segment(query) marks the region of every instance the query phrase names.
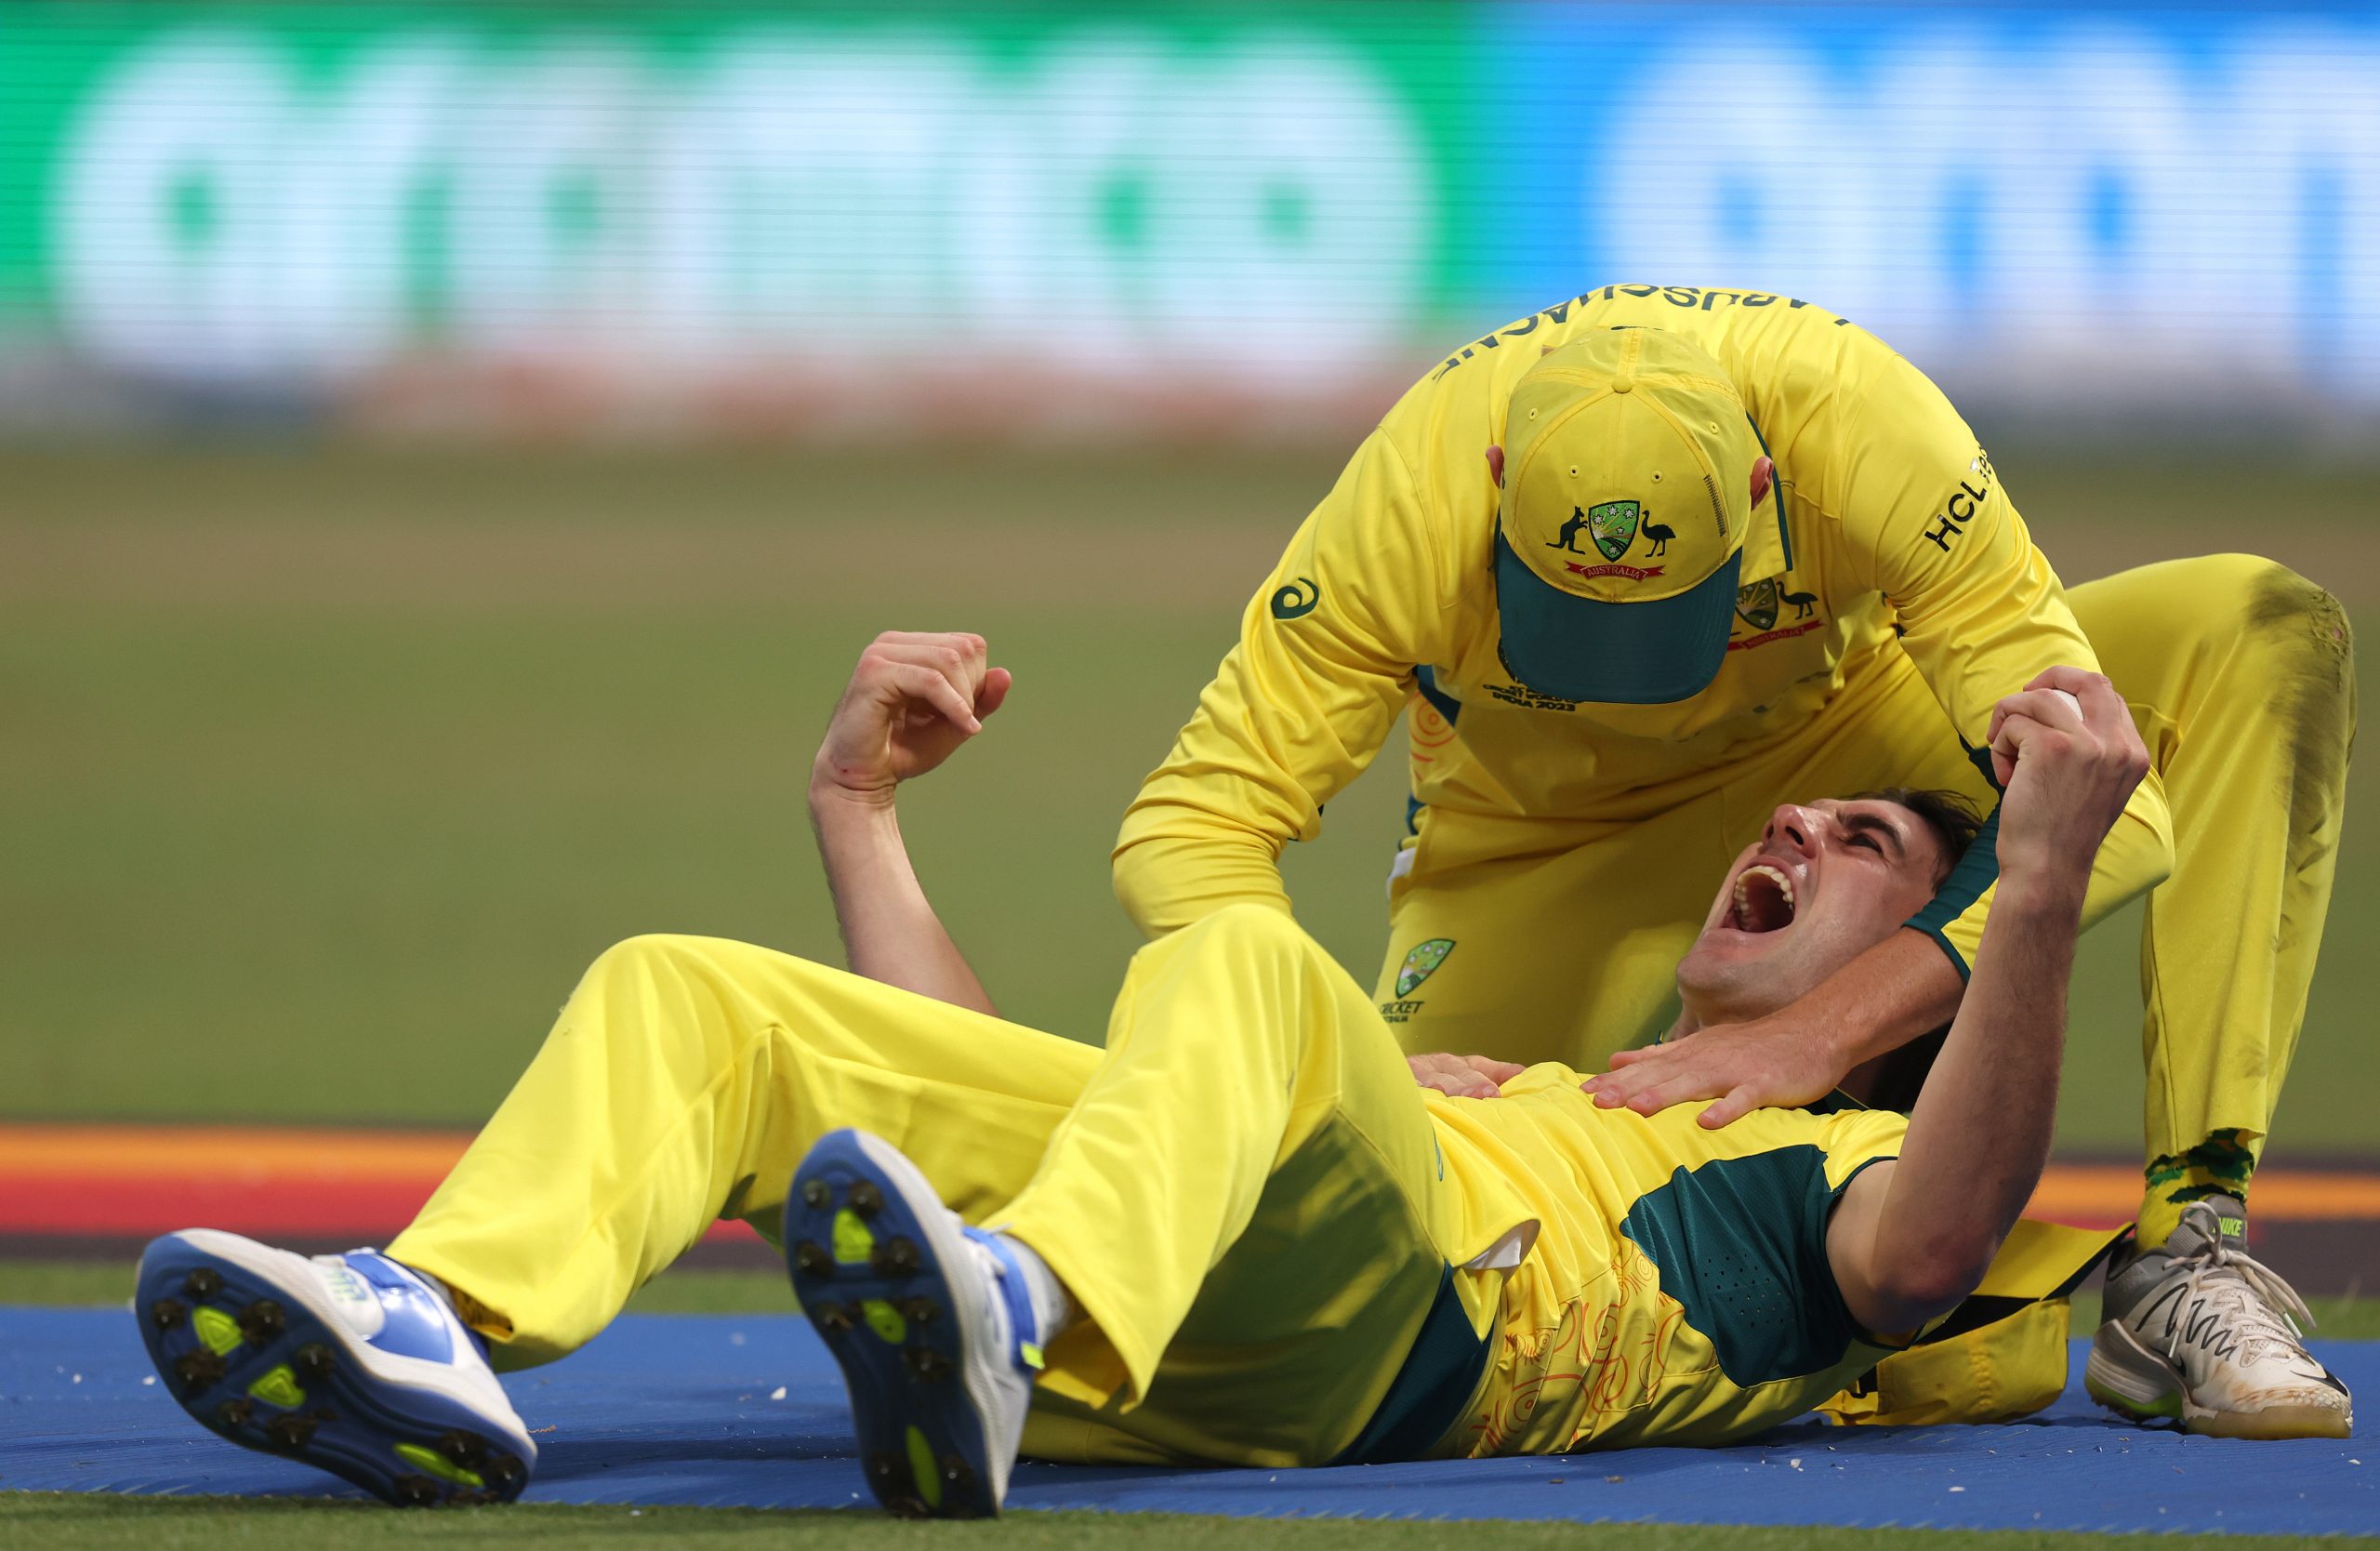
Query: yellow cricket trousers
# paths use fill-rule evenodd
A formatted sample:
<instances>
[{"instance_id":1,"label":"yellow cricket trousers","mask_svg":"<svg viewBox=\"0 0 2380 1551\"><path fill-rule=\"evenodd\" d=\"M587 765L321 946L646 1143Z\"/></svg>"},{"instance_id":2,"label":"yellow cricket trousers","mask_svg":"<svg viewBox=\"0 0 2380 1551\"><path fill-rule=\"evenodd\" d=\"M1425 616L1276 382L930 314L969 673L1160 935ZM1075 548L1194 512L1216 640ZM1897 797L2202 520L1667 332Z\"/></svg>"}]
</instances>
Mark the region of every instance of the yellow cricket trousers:
<instances>
[{"instance_id":1,"label":"yellow cricket trousers","mask_svg":"<svg viewBox=\"0 0 2380 1551\"><path fill-rule=\"evenodd\" d=\"M2069 603L2141 729L2172 807L2177 853L2170 879L2151 893L2141 951L2150 1188L2143 1235L2162 1238L2191 1194L2245 1187L2294 1047L2329 899L2356 708L2346 616L2328 593L2271 561L2228 554L2150 565L2072 588ZM1486 1053L1521 1062L1559 1058L1593 1070L1612 1050L1652 1039L1674 1017L1673 967L1695 936L1725 869L1779 804L1894 786L1959 789L1988 807L1993 799L1908 657L1889 647L1850 666L1839 698L1808 724L1750 749L1721 789L1646 820L1524 821L1426 810L1410 872L1391 884L1391 937L1376 991L1408 1049ZM2096 916L2122 902L2095 897Z\"/></svg>"},{"instance_id":2,"label":"yellow cricket trousers","mask_svg":"<svg viewBox=\"0 0 2380 1551\"><path fill-rule=\"evenodd\" d=\"M1251 906L1226 911L1139 951L1117 1004L1104 1053L749 945L697 937L641 936L609 950L588 971L531 1067L390 1254L447 1282L506 1368L553 1359L586 1343L718 1217L746 1217L773 1237L794 1165L826 1130L859 1126L900 1147L962 1215L1008 1226L1052 1265L1089 1315L1051 1346L1025 1446L1038 1458L1298 1464L1336 1457L1379 1412L1424 1320L1452 1285L1474 1334L1493 1323L1499 1279L1450 1269L1513 1226L1444 1176L1428 1105L1363 991L1285 916Z\"/></svg>"}]
</instances>

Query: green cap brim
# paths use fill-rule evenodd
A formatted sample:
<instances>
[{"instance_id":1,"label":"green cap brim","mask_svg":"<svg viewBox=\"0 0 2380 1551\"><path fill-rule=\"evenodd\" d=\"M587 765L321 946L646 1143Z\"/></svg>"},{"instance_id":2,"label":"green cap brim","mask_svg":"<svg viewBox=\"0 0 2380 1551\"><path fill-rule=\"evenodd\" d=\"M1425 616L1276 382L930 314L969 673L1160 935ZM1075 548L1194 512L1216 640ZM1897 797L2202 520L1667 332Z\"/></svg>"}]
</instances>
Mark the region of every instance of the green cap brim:
<instances>
[{"instance_id":1,"label":"green cap brim","mask_svg":"<svg viewBox=\"0 0 2380 1551\"><path fill-rule=\"evenodd\" d=\"M1496 571L1502 661L1514 677L1532 691L1565 700L1634 705L1668 704L1690 698L1712 683L1725 659L1739 583L1741 551L1733 552L1712 575L1687 591L1656 602L1615 603L1580 599L1538 578L1498 531Z\"/></svg>"}]
</instances>

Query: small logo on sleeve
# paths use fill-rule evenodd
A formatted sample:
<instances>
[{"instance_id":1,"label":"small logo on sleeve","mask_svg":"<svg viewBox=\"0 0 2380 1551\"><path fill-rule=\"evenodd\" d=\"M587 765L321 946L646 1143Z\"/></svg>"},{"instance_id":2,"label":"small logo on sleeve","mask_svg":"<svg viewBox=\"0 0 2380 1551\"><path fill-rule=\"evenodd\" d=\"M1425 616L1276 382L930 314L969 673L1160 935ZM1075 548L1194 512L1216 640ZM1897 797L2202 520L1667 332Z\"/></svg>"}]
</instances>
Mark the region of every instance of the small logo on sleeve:
<instances>
[{"instance_id":1,"label":"small logo on sleeve","mask_svg":"<svg viewBox=\"0 0 2380 1551\"><path fill-rule=\"evenodd\" d=\"M1293 620L1310 614L1318 604L1319 593L1317 585L1309 577L1301 577L1273 592L1270 601L1270 611L1275 619Z\"/></svg>"},{"instance_id":2,"label":"small logo on sleeve","mask_svg":"<svg viewBox=\"0 0 2380 1551\"><path fill-rule=\"evenodd\" d=\"M1956 491L1950 495L1922 536L1947 554L1953 540L1960 537L1989 499L1992 490L1994 471L1988 453L1979 446Z\"/></svg>"}]
</instances>

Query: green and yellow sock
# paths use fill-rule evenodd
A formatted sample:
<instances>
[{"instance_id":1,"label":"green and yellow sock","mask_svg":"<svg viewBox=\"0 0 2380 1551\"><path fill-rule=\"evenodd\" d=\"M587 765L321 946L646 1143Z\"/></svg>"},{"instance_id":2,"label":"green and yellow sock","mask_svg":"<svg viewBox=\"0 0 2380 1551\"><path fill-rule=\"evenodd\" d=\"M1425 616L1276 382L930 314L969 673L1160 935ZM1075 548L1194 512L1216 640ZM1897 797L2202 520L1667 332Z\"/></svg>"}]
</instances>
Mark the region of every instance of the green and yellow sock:
<instances>
[{"instance_id":1,"label":"green and yellow sock","mask_svg":"<svg viewBox=\"0 0 2380 1551\"><path fill-rule=\"evenodd\" d=\"M2213 1133L2207 1140L2181 1154L2156 1156L2145 1168L2147 1186L2135 1240L2145 1249L2162 1245L2179 1223L2183 1209L2191 1202L2220 1194L2245 1201L2256 1158L2239 1129L2228 1128Z\"/></svg>"}]
</instances>

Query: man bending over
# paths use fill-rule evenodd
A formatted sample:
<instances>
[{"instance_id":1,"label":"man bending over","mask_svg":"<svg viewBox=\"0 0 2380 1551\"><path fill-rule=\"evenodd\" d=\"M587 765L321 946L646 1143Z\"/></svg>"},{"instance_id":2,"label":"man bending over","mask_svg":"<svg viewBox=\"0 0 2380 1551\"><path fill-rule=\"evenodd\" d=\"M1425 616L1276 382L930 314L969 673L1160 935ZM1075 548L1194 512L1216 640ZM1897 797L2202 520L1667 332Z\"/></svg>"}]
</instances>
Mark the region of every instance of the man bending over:
<instances>
[{"instance_id":1,"label":"man bending over","mask_svg":"<svg viewBox=\"0 0 2380 1551\"><path fill-rule=\"evenodd\" d=\"M818 757L812 806L856 975L735 942L633 938L590 967L527 1073L416 1222L387 1249L309 1259L207 1229L164 1237L144 1256L136 1308L164 1381L197 1420L231 1440L307 1460L400 1504L512 1497L527 1483L536 1449L492 1374L570 1353L721 1216L782 1224L798 1295L847 1375L865 1473L896 1512L996 1512L1014 1458L1277 1465L1723 1440L1769 1425L1831 1395L1971 1290L2034 1185L2049 1140L2069 953L2092 856L2147 760L2122 705L2097 676L2059 669L2004 703L1993 745L2015 767L2001 820L2002 888L1967 996L1913 1115L1760 1110L1726 1128L1596 1107L1567 1067L1532 1067L1488 1103L1421 1090L1366 993L1279 911L1235 908L1142 950L1124 983L1104 1051L1002 1022L934 917L901 845L892 792L975 733L1010 687L972 636L886 636L866 653ZM1904 921L1949 860L1909 808L1873 801L1788 810L1725 879L1679 978L1686 993L1789 1000ZM1790 925L1741 907L1762 868L1794 881Z\"/></svg>"}]
</instances>

